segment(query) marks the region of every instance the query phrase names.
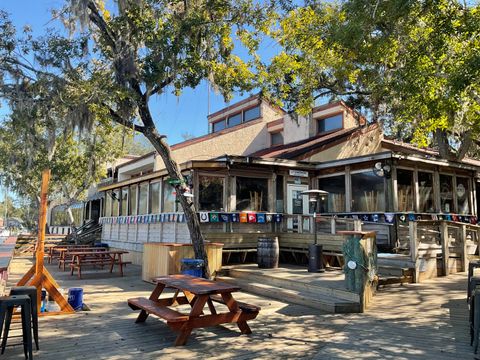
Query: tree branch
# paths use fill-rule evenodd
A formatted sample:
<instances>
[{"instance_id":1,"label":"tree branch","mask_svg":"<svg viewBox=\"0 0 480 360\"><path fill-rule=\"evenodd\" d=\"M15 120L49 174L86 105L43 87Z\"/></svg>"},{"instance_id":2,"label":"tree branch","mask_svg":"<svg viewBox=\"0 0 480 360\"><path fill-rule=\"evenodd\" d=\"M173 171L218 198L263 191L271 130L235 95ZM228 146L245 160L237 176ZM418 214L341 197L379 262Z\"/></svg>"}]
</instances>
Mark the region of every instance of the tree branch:
<instances>
[{"instance_id":1,"label":"tree branch","mask_svg":"<svg viewBox=\"0 0 480 360\"><path fill-rule=\"evenodd\" d=\"M138 132L143 133L145 132L145 127L136 124L135 125L133 121L127 120L125 119L109 106L107 104L103 103L101 104L108 108L109 112L112 117L113 120L119 124L132 129Z\"/></svg>"},{"instance_id":2,"label":"tree branch","mask_svg":"<svg viewBox=\"0 0 480 360\"><path fill-rule=\"evenodd\" d=\"M89 17L91 21L95 24L102 34L103 34L106 41L112 49L115 53L117 49L116 46L116 41L115 37L113 33L104 19L101 15L96 5L93 1L88 1L88 7L91 12Z\"/></svg>"}]
</instances>

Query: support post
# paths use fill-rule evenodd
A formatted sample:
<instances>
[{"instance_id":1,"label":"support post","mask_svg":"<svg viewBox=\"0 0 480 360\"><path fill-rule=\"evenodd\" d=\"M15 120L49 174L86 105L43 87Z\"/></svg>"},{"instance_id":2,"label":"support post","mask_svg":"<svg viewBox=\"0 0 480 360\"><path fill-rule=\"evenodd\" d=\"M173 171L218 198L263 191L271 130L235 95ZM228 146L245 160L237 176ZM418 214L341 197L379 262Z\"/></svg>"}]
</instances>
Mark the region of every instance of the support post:
<instances>
[{"instance_id":1,"label":"support post","mask_svg":"<svg viewBox=\"0 0 480 360\"><path fill-rule=\"evenodd\" d=\"M409 242L411 259L414 264L414 277L413 282L415 283L420 282L419 277L419 257L418 252L417 229L417 222L415 221L409 221Z\"/></svg>"},{"instance_id":2,"label":"support post","mask_svg":"<svg viewBox=\"0 0 480 360\"><path fill-rule=\"evenodd\" d=\"M336 234L336 220L334 216L333 215L330 219L331 233L332 234Z\"/></svg>"},{"instance_id":3,"label":"support post","mask_svg":"<svg viewBox=\"0 0 480 360\"><path fill-rule=\"evenodd\" d=\"M462 224L459 230L459 234L462 246L461 263L461 268L462 272L464 272L468 271L468 255L467 242L466 244L467 238L467 226L466 224Z\"/></svg>"},{"instance_id":4,"label":"support post","mask_svg":"<svg viewBox=\"0 0 480 360\"><path fill-rule=\"evenodd\" d=\"M449 272L449 254L448 233L448 226L446 221L441 221L440 228L441 241L442 253L442 258L443 274L444 276L448 276Z\"/></svg>"}]
</instances>

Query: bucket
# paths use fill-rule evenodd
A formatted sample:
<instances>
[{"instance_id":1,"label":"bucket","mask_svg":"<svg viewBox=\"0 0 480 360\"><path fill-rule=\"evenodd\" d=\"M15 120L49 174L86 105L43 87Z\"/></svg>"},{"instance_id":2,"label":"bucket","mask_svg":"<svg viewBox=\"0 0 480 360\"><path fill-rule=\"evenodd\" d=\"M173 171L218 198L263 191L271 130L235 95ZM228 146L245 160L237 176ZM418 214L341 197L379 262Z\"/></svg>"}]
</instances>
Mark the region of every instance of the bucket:
<instances>
[{"instance_id":1,"label":"bucket","mask_svg":"<svg viewBox=\"0 0 480 360\"><path fill-rule=\"evenodd\" d=\"M279 260L279 245L277 237L273 238L265 237L259 237L257 244L257 263L259 268L277 268Z\"/></svg>"},{"instance_id":2,"label":"bucket","mask_svg":"<svg viewBox=\"0 0 480 360\"><path fill-rule=\"evenodd\" d=\"M187 275L195 276L198 277L202 277L203 275L203 271L204 261L201 259L193 259L183 258L185 259L181 259L181 273Z\"/></svg>"},{"instance_id":3,"label":"bucket","mask_svg":"<svg viewBox=\"0 0 480 360\"><path fill-rule=\"evenodd\" d=\"M82 310L83 304L83 289L81 288L70 288L68 292L68 302L72 307L75 311Z\"/></svg>"}]
</instances>

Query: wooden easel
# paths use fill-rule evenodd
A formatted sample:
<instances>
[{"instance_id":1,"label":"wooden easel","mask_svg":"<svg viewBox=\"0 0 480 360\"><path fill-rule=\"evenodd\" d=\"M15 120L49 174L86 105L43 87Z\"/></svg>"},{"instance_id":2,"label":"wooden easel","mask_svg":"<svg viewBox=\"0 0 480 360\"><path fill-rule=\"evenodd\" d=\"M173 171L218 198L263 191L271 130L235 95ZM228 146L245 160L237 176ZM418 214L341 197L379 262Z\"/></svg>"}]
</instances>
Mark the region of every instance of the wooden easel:
<instances>
[{"instance_id":1,"label":"wooden easel","mask_svg":"<svg viewBox=\"0 0 480 360\"><path fill-rule=\"evenodd\" d=\"M41 196L40 210L38 226L38 235L36 251L36 262L22 278L18 283L17 286L35 286L37 289L37 303L38 309L40 309L41 303L41 294L42 288L45 288L49 295L60 307L60 312L40 313L43 315L48 315L70 313L74 313L74 310L59 291L59 286L44 265L44 247L47 210L47 202L48 188L50 176L50 170L48 169L43 171L42 175Z\"/></svg>"}]
</instances>

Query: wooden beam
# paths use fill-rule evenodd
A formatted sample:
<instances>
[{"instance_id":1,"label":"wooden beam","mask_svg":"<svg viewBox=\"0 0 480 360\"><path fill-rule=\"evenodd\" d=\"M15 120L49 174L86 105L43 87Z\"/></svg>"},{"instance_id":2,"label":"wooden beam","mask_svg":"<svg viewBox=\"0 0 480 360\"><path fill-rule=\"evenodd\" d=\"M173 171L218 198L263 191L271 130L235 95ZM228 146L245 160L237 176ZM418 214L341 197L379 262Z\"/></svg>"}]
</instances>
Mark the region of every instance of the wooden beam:
<instances>
[{"instance_id":1,"label":"wooden beam","mask_svg":"<svg viewBox=\"0 0 480 360\"><path fill-rule=\"evenodd\" d=\"M413 261L414 265L414 272L413 276L414 276L413 282L415 283L419 282L419 265L418 252L417 229L417 222L415 221L409 221L409 232L410 250L411 260Z\"/></svg>"},{"instance_id":2,"label":"wooden beam","mask_svg":"<svg viewBox=\"0 0 480 360\"><path fill-rule=\"evenodd\" d=\"M444 276L448 276L449 272L449 256L448 231L448 227L447 222L443 221L441 221L440 228L441 243L442 249L442 256L443 274Z\"/></svg>"},{"instance_id":3,"label":"wooden beam","mask_svg":"<svg viewBox=\"0 0 480 360\"><path fill-rule=\"evenodd\" d=\"M469 271L468 270L468 261L467 242L466 244L467 238L467 233L466 235L467 228L466 224L461 224L459 229L459 233L461 244L462 253L461 256L461 268L463 272Z\"/></svg>"}]
</instances>

